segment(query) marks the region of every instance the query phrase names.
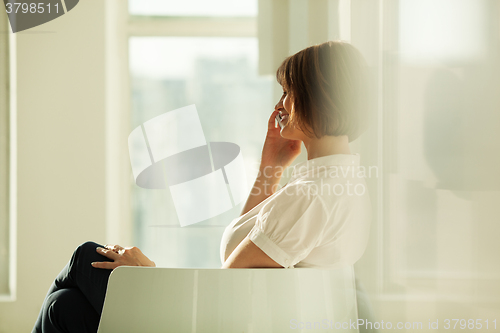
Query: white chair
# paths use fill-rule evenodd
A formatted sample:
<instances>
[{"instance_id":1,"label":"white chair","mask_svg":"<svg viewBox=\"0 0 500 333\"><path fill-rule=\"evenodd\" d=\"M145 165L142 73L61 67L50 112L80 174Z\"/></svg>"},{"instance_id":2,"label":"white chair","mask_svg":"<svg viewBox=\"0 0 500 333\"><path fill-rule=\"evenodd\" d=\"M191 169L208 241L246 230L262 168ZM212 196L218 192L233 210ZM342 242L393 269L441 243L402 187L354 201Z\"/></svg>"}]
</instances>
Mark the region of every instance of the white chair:
<instances>
[{"instance_id":1,"label":"white chair","mask_svg":"<svg viewBox=\"0 0 500 333\"><path fill-rule=\"evenodd\" d=\"M187 269L132 267L120 267L114 270L110 277L98 333L195 332L251 332L260 333L283 332L308 332L329 329L336 332L359 332L352 324L357 321L356 293L353 266L339 269L314 269L306 268L284 269Z\"/></svg>"}]
</instances>

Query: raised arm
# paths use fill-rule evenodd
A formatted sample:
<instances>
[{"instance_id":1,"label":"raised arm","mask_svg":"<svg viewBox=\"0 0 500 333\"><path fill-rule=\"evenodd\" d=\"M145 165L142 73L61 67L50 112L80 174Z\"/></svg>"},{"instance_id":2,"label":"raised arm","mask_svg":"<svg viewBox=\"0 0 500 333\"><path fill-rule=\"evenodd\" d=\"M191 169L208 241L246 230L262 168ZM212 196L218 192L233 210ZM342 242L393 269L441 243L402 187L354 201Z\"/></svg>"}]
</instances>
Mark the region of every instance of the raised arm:
<instances>
[{"instance_id":1,"label":"raised arm","mask_svg":"<svg viewBox=\"0 0 500 333\"><path fill-rule=\"evenodd\" d=\"M264 200L276 192L278 186L284 170L291 164L300 153L301 149L301 140L292 140L281 137L280 128L275 126L275 118L282 106L283 97L276 106L268 121L268 129L262 153L261 162L259 169L259 173L253 186L249 196L242 210L241 215L245 214Z\"/></svg>"}]
</instances>

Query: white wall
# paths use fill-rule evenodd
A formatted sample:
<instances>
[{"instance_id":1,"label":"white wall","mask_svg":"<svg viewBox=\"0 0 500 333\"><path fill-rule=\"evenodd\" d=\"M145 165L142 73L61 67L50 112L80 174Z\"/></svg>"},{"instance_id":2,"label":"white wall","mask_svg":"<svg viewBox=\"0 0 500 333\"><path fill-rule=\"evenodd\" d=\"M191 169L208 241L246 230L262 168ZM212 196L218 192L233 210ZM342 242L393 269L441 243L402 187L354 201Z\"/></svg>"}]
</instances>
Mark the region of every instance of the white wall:
<instances>
[{"instance_id":1,"label":"white wall","mask_svg":"<svg viewBox=\"0 0 500 333\"><path fill-rule=\"evenodd\" d=\"M24 32L17 33L18 117L18 176L17 301L0 303L0 332L30 332L50 283L69 259L74 248L81 243L90 240L105 243L105 86L104 1L97 0L82 1L72 10L58 19Z\"/></svg>"}]
</instances>

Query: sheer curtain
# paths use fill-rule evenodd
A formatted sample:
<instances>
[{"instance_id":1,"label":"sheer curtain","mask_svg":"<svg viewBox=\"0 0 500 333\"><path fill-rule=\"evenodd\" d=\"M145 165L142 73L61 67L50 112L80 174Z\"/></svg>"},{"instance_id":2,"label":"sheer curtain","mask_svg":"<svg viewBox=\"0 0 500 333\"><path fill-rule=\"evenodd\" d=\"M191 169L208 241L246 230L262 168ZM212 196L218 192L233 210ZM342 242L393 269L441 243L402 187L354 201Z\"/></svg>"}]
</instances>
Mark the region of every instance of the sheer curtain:
<instances>
[{"instance_id":1,"label":"sheer curtain","mask_svg":"<svg viewBox=\"0 0 500 333\"><path fill-rule=\"evenodd\" d=\"M376 94L377 112L370 131L355 145L364 152L365 162L378 165L381 174L370 182L376 205L370 247L357 266L358 277L369 290L378 320L402 320L421 322L427 330L429 323L439 320L440 328L453 318L459 318L478 329L488 320L491 328L494 313L500 306L497 285L500 281L499 246L495 238L499 233L500 159L498 153L500 146L500 121L498 92L500 88L499 25L500 12L498 2L477 0L406 0L404 1L351 1L351 20L352 42L363 51L373 69Z\"/></svg>"}]
</instances>

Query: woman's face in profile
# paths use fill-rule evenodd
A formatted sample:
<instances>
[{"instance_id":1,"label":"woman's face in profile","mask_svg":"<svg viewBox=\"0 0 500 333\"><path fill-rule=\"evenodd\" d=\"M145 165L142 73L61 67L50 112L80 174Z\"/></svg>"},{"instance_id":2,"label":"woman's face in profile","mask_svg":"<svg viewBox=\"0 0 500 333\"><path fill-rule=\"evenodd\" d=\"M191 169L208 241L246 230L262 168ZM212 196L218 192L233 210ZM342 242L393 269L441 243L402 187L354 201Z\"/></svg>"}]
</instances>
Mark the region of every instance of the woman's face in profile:
<instances>
[{"instance_id":1,"label":"woman's face in profile","mask_svg":"<svg viewBox=\"0 0 500 333\"><path fill-rule=\"evenodd\" d=\"M282 128L280 133L283 138L295 140L299 140L303 141L306 137L302 131L298 128L292 126L288 124L289 116L293 111L293 101L291 97L287 91L283 87L283 93L280 99L276 105L275 110L279 111L282 117L283 121L286 125Z\"/></svg>"}]
</instances>

